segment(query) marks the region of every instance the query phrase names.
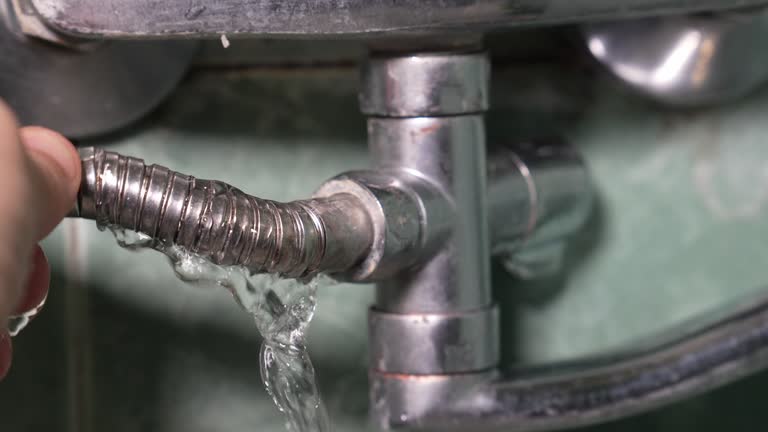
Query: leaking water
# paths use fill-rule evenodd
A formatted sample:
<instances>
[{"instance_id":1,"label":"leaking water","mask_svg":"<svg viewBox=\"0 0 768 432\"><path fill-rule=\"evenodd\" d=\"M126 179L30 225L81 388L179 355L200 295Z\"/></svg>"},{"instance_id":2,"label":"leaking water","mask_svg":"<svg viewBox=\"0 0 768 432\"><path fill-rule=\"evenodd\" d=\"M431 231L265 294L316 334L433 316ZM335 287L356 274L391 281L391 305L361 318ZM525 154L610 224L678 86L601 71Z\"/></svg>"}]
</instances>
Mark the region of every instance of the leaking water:
<instances>
[{"instance_id":1,"label":"leaking water","mask_svg":"<svg viewBox=\"0 0 768 432\"><path fill-rule=\"evenodd\" d=\"M29 311L24 312L18 315L14 315L9 318L7 326L8 333L13 337L17 336L29 323L35 315L37 315L44 305L45 299L40 305Z\"/></svg>"},{"instance_id":2,"label":"leaking water","mask_svg":"<svg viewBox=\"0 0 768 432\"><path fill-rule=\"evenodd\" d=\"M252 274L243 266L219 266L178 246L165 247L157 244L148 236L116 227L109 227L120 246L134 250L151 247L164 253L170 260L177 277L190 284L205 286L220 286L230 291L239 305L252 315L258 330L263 338L259 359L261 376L267 391L277 406L287 417L287 429L293 432L325 432L330 430L330 424L318 389L314 370L305 343L305 331L315 313L317 286L332 283L332 278L322 275L303 281L282 278L271 274Z\"/></svg>"}]
</instances>

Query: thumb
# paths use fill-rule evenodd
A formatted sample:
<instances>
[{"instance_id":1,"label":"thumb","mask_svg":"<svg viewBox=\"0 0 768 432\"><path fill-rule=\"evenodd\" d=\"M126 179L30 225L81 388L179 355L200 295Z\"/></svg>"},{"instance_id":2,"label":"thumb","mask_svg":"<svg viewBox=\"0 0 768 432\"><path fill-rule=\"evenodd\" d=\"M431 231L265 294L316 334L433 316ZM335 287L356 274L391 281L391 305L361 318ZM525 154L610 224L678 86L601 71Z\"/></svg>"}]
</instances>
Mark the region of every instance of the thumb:
<instances>
[{"instance_id":1,"label":"thumb","mask_svg":"<svg viewBox=\"0 0 768 432\"><path fill-rule=\"evenodd\" d=\"M79 156L73 145L59 133L40 127L25 127L20 130L20 137L30 161L34 180L32 193L36 196L31 197L32 211L40 211L37 228L35 241L39 240L48 235L51 231L74 206L81 178L81 164Z\"/></svg>"},{"instance_id":2,"label":"thumb","mask_svg":"<svg viewBox=\"0 0 768 432\"><path fill-rule=\"evenodd\" d=\"M80 176L79 159L73 145L60 135L42 128L24 128L20 130L13 114L4 104L0 103L0 183L3 187L3 198L0 202L0 328L4 325L20 296L29 271L30 259L35 244L52 230L74 204Z\"/></svg>"}]
</instances>

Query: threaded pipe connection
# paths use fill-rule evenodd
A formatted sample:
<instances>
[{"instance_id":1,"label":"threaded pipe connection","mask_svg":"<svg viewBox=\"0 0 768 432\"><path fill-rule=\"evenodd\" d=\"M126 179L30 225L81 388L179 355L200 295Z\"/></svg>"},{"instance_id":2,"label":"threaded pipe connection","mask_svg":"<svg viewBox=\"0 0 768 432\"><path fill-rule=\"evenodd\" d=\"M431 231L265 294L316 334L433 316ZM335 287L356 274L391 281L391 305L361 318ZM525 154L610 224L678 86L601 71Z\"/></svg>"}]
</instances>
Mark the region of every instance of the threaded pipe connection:
<instances>
[{"instance_id":1,"label":"threaded pipe connection","mask_svg":"<svg viewBox=\"0 0 768 432\"><path fill-rule=\"evenodd\" d=\"M372 244L372 228L368 215L357 199L350 194L338 194L322 198L282 203L253 197L223 182L197 179L158 165L146 165L143 160L92 147L80 149L83 177L74 216L96 220L101 227L110 226L136 231L151 237L156 246L177 245L221 265L241 265L256 273L276 273L291 277L302 277L319 272L335 273L347 270L362 260Z\"/></svg>"}]
</instances>

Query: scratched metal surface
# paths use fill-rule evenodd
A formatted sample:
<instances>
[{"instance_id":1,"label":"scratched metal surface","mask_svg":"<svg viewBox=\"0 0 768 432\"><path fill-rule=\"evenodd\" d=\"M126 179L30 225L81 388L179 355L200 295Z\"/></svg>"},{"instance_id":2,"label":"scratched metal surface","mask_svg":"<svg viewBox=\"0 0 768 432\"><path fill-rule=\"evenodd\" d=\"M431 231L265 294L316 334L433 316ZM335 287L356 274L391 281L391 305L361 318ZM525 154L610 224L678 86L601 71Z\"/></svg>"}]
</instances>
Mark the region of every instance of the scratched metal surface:
<instances>
[{"instance_id":1,"label":"scratched metal surface","mask_svg":"<svg viewBox=\"0 0 768 432\"><path fill-rule=\"evenodd\" d=\"M590 166L599 195L598 211L586 230L572 245L563 277L523 285L495 268L494 283L504 316L504 346L507 362L531 363L567 358L629 343L766 284L768 204L767 90L724 108L672 113L636 98L582 64L540 64L508 62L494 74L494 111L488 118L490 139L565 134L581 148ZM258 337L248 317L240 312L226 292L187 287L175 279L164 258L152 252L136 253L118 249L109 235L84 222L69 222L45 243L55 274L48 310L16 342L17 362L9 379L0 386L0 425L7 431L209 432L283 431L283 420L261 388L257 367ZM321 181L341 171L366 166L365 128L356 108L354 71L344 60L308 71L297 67L244 68L239 62L202 63L163 107L139 125L94 143L203 177L226 180L248 192L273 199L293 199L308 195ZM365 321L373 290L368 286L341 285L324 288L308 339L325 396L337 431L366 430ZM761 408L768 377L764 374L714 393L643 416L588 429L603 432L645 431L755 430L768 422L768 414Z\"/></svg>"},{"instance_id":2,"label":"scratched metal surface","mask_svg":"<svg viewBox=\"0 0 768 432\"><path fill-rule=\"evenodd\" d=\"M222 34L268 37L334 38L345 37L363 37L378 38L395 35L440 35L448 31L465 31L482 32L535 24L547 25L687 12L720 10L763 5L765 0L699 0L695 1L663 0L623 0L619 3L603 0L403 0L393 1L371 0L287 0L277 1L231 0L212 2L193 0L50 0L31 0L31 4L48 25L65 33L87 36L105 35L114 38L153 38L175 36L216 37Z\"/></svg>"}]
</instances>

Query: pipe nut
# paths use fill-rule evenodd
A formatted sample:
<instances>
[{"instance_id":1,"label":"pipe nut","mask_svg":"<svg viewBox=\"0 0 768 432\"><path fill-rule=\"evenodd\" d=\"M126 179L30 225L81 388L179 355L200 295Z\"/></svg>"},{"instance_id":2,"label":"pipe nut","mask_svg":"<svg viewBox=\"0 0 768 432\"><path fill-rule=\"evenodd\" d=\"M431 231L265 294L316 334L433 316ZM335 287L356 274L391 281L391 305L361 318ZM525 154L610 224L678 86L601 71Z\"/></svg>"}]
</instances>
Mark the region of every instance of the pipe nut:
<instances>
[{"instance_id":1,"label":"pipe nut","mask_svg":"<svg viewBox=\"0 0 768 432\"><path fill-rule=\"evenodd\" d=\"M392 171L379 170L348 172L330 180L321 186L314 196L320 198L347 193L358 199L367 213L372 226L373 240L367 256L356 266L345 272L333 276L340 279L361 282L381 280L432 257L450 234L450 219L453 212L444 194L428 182L408 172L396 170Z\"/></svg>"}]
</instances>

